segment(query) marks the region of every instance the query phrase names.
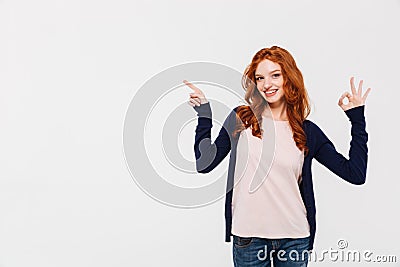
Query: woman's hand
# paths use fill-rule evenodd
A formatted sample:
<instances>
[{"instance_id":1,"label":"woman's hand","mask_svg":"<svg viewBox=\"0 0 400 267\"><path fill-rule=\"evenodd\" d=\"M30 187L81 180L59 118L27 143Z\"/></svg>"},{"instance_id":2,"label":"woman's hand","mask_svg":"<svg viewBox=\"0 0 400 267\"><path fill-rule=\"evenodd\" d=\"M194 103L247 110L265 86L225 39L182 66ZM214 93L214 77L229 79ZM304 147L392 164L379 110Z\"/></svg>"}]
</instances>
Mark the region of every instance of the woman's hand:
<instances>
[{"instance_id":1,"label":"woman's hand","mask_svg":"<svg viewBox=\"0 0 400 267\"><path fill-rule=\"evenodd\" d=\"M202 104L208 103L208 101L205 97L204 93L197 87L195 86L191 83L186 80L183 80L184 83L194 91L191 94L190 92L190 97L188 102L192 107L196 106L200 106Z\"/></svg>"},{"instance_id":2,"label":"woman's hand","mask_svg":"<svg viewBox=\"0 0 400 267\"><path fill-rule=\"evenodd\" d=\"M338 105L345 111L352 108L364 105L367 97L369 93L371 90L371 88L368 88L364 95L362 97L362 88L363 80L360 81L357 92L354 83L354 77L351 77L350 82L352 94L348 93L350 92L345 92L340 98L338 102ZM347 97L348 99L348 103L346 104L343 103L343 99Z\"/></svg>"}]
</instances>

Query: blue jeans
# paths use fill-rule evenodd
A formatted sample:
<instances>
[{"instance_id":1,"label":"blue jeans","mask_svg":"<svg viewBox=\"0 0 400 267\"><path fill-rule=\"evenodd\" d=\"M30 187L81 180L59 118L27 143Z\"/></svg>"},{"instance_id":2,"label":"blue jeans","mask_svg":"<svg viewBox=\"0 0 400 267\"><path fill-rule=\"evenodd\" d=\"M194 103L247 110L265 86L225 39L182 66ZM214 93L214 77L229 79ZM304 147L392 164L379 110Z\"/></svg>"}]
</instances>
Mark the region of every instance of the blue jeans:
<instances>
[{"instance_id":1,"label":"blue jeans","mask_svg":"<svg viewBox=\"0 0 400 267\"><path fill-rule=\"evenodd\" d=\"M272 262L274 267L303 267L307 266L308 262L309 237L301 238L288 238L272 239L253 237L241 237L233 235L233 259L235 267L270 267Z\"/></svg>"}]
</instances>

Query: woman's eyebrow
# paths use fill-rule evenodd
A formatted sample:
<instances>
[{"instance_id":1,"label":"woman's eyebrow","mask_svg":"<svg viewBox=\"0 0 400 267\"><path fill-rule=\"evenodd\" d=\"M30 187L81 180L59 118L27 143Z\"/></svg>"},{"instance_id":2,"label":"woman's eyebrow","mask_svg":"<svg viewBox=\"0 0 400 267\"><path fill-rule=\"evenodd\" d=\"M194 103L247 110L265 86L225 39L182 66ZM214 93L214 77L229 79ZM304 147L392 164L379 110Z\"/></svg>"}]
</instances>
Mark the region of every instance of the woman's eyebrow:
<instances>
[{"instance_id":1,"label":"woman's eyebrow","mask_svg":"<svg viewBox=\"0 0 400 267\"><path fill-rule=\"evenodd\" d=\"M278 69L271 71L269 74L273 73L277 71L281 71ZM255 76L264 76L261 74L255 74Z\"/></svg>"}]
</instances>

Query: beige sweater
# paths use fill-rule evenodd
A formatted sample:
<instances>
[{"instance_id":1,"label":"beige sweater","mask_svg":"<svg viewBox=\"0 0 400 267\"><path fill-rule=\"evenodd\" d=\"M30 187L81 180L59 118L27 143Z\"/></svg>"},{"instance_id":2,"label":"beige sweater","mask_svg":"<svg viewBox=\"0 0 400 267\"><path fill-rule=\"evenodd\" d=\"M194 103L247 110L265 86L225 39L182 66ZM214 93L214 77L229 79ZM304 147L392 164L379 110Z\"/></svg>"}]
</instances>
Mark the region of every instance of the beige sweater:
<instances>
[{"instance_id":1,"label":"beige sweater","mask_svg":"<svg viewBox=\"0 0 400 267\"><path fill-rule=\"evenodd\" d=\"M288 121L275 121L270 118L263 117L262 127L264 131L262 139L253 136L250 128L241 132L238 143L237 152L237 158L234 177L235 183L232 204L232 234L244 237L285 238L298 238L310 236L310 230L306 215L306 210L298 186L300 182L304 158L303 154L297 147L293 139L292 132Z\"/></svg>"}]
</instances>

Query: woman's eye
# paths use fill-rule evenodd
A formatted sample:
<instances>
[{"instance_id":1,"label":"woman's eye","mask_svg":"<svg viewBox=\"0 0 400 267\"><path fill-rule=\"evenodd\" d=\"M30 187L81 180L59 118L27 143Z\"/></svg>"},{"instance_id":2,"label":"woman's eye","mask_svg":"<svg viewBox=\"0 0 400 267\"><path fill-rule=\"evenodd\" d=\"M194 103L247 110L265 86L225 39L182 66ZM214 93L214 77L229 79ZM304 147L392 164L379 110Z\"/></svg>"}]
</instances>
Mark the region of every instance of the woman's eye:
<instances>
[{"instance_id":1,"label":"woman's eye","mask_svg":"<svg viewBox=\"0 0 400 267\"><path fill-rule=\"evenodd\" d=\"M273 74L274 79L275 78L278 78L280 75L278 72L277 74Z\"/></svg>"},{"instance_id":2,"label":"woman's eye","mask_svg":"<svg viewBox=\"0 0 400 267\"><path fill-rule=\"evenodd\" d=\"M264 77L256 77L257 82L258 81L262 79Z\"/></svg>"}]
</instances>

